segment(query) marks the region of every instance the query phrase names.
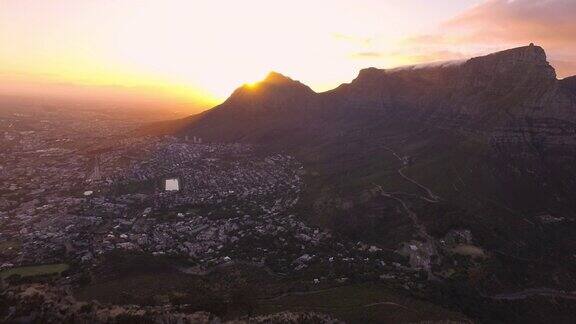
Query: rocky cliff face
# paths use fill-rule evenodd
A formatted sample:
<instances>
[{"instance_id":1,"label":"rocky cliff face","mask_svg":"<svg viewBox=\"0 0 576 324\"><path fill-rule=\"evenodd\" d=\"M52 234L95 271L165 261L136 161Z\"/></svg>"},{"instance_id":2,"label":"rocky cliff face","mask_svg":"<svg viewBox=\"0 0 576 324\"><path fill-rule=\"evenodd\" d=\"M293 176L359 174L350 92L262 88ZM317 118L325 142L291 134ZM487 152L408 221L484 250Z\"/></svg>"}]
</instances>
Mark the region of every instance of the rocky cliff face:
<instances>
[{"instance_id":1,"label":"rocky cliff face","mask_svg":"<svg viewBox=\"0 0 576 324\"><path fill-rule=\"evenodd\" d=\"M362 70L352 82L325 93L316 93L304 84L273 72L259 84L241 86L223 104L192 118L174 123L177 132L200 136L206 140L263 142L298 136L302 138L336 137L347 131L362 130L369 122L417 122L443 129L456 129L482 137L500 150L543 149L547 147L565 149L576 144L576 77L557 81L554 69L550 65L542 48L533 44L463 61L411 66L387 70L372 68ZM164 124L161 129L166 130L171 128Z\"/></svg>"},{"instance_id":2,"label":"rocky cliff face","mask_svg":"<svg viewBox=\"0 0 576 324\"><path fill-rule=\"evenodd\" d=\"M544 115L574 119L565 111L572 109L566 95L559 90L554 69L548 64L544 50L539 47L531 45L459 62L414 66L388 70L368 69L361 71L358 77L350 84L342 86L328 94L338 107L353 109L379 109L391 114L414 120L433 123L439 126L471 128L482 130L505 124L511 119ZM545 112L539 111L544 106L548 107Z\"/></svg>"},{"instance_id":3,"label":"rocky cliff face","mask_svg":"<svg viewBox=\"0 0 576 324\"><path fill-rule=\"evenodd\" d=\"M347 128L353 119L360 119L367 114L371 120L374 114L384 120L400 119L421 122L443 128L456 128L483 134L487 138L497 138L496 142L517 142L518 138L541 134L555 143L570 142L576 128L571 124L576 122L576 83L575 79L557 80L555 70L549 65L543 48L532 45L504 51L464 61L406 67L388 70L370 68L361 71L356 79L329 92L316 94L307 86L276 73L271 73L265 80L253 86L245 85L236 90L227 101L188 123L184 131L215 139L254 139L254 135L262 131L268 133L283 130L287 132L302 131L302 124L315 125L337 122L331 128L336 131Z\"/></svg>"},{"instance_id":4,"label":"rocky cliff face","mask_svg":"<svg viewBox=\"0 0 576 324\"><path fill-rule=\"evenodd\" d=\"M567 78L566 78L561 81L562 84L565 89L575 95L576 95L576 76L571 77Z\"/></svg>"}]
</instances>

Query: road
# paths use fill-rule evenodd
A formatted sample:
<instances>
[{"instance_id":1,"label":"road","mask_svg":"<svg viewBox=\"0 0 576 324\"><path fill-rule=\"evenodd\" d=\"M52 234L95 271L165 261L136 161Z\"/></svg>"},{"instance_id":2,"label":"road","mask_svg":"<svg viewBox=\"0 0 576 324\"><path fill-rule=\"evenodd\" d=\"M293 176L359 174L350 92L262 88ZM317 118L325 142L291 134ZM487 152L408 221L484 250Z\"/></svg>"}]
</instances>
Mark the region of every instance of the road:
<instances>
[{"instance_id":1,"label":"road","mask_svg":"<svg viewBox=\"0 0 576 324\"><path fill-rule=\"evenodd\" d=\"M402 166L397 171L401 177L410 182L418 187L426 193L428 197L420 196L423 199L427 201L432 203L436 203L440 201L440 197L434 193L431 189L420 183L414 179L408 176L404 173L404 169L408 168L408 157L402 157L389 147L383 146L382 147L390 152L400 161Z\"/></svg>"},{"instance_id":2,"label":"road","mask_svg":"<svg viewBox=\"0 0 576 324\"><path fill-rule=\"evenodd\" d=\"M403 171L408 167L408 157L402 157L389 147L383 146L382 147L392 153L401 163L400 167L397 171L403 179L415 185L421 190L425 192L426 196L415 194L416 195L400 192L388 192L383 189L381 185L374 184L376 188L382 196L397 201L402 207L407 215L414 225L418 236L424 240L423 244L418 251L410 255L410 263L414 266L422 267L428 273L430 280L437 280L438 278L434 276L431 270L431 256L436 254L436 243L434 238L428 233L426 228L420 221L417 214L409 207L409 204L400 196L414 196L430 203L439 203L440 197L433 193L433 191L424 185L406 175Z\"/></svg>"},{"instance_id":3,"label":"road","mask_svg":"<svg viewBox=\"0 0 576 324\"><path fill-rule=\"evenodd\" d=\"M392 149L386 146L381 146L390 152L401 162L401 166L397 171L402 178L418 187L426 193L427 197L418 195L418 197L431 203L436 203L440 201L440 197L436 195L433 191L424 185L406 175L403 170L408 167L407 162L407 157L402 157ZM394 194L399 194L384 191L380 185L375 186L383 196L398 201L403 207L407 215L412 221L416 228L420 236L426 239L426 241L433 244L434 240L428 233L424 225L421 224L416 213L411 210L406 202Z\"/></svg>"},{"instance_id":4,"label":"road","mask_svg":"<svg viewBox=\"0 0 576 324\"><path fill-rule=\"evenodd\" d=\"M419 235L424 238L428 241L432 241L433 239L428 233L425 227L420 222L416 213L413 212L408 206L406 202L402 199L397 197L392 193L384 191L380 185L377 185L376 187L382 196L395 200L401 204L407 215L411 220L416 228Z\"/></svg>"},{"instance_id":5,"label":"road","mask_svg":"<svg viewBox=\"0 0 576 324\"><path fill-rule=\"evenodd\" d=\"M549 288L532 288L521 291L510 293L499 294L491 297L494 299L501 300L517 300L524 299L536 296L540 296L557 297L567 299L576 300L576 293L571 293L555 289Z\"/></svg>"},{"instance_id":6,"label":"road","mask_svg":"<svg viewBox=\"0 0 576 324\"><path fill-rule=\"evenodd\" d=\"M333 287L324 289L308 291L292 292L284 293L277 296L272 297L268 298L262 298L258 301L268 302L273 301L277 301L286 297L295 296L303 296L317 294L335 290L342 288L343 287ZM360 307L367 308L371 307L387 305L389 306L393 306L410 310L412 310L406 306L394 302L386 301L382 301L380 302L376 302L362 305L358 305L344 306L341 308L355 308Z\"/></svg>"},{"instance_id":7,"label":"road","mask_svg":"<svg viewBox=\"0 0 576 324\"><path fill-rule=\"evenodd\" d=\"M337 287L333 287L324 289L307 291L300 291L283 293L279 295L273 297L261 298L258 300L265 301L276 301L286 297L293 296L303 296L317 294L339 289L342 287L338 286Z\"/></svg>"}]
</instances>

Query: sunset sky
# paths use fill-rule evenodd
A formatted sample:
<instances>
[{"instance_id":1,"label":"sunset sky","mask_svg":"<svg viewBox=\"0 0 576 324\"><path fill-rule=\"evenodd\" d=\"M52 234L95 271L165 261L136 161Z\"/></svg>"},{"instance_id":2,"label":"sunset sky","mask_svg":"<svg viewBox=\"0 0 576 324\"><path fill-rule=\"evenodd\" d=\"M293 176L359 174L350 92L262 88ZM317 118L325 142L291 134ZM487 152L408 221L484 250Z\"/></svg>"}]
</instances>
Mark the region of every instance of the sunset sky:
<instances>
[{"instance_id":1,"label":"sunset sky","mask_svg":"<svg viewBox=\"0 0 576 324\"><path fill-rule=\"evenodd\" d=\"M576 0L295 0L288 1L256 0L0 0L0 94L51 96L93 96L101 98L123 98L127 100L147 98L187 103L191 112L207 108L226 98L238 85L259 80L272 69L304 82L317 91L325 91L354 78L360 68L372 66L384 68L423 62L465 58L533 42L545 48L560 77L576 74Z\"/></svg>"}]
</instances>

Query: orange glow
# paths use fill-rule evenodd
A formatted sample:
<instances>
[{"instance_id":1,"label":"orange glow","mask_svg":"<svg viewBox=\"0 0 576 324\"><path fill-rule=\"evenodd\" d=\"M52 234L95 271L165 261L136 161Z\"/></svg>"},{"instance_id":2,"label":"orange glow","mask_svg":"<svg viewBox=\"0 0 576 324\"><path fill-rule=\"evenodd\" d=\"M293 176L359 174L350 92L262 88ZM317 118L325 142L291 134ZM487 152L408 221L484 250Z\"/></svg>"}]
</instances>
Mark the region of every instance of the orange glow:
<instances>
[{"instance_id":1,"label":"orange glow","mask_svg":"<svg viewBox=\"0 0 576 324\"><path fill-rule=\"evenodd\" d=\"M63 83L86 87L129 89L133 96L159 97L191 104L197 110L206 109L223 100L239 85L260 79L270 71L278 71L303 82L317 91L326 91L354 78L360 69L371 66L384 68L429 61L459 58L514 44L513 40L481 47L456 33L444 30L447 22L468 12L478 16L491 14L490 7L473 7L482 3L495 4L506 0L440 0L422 11L422 0L360 0L356 1L330 0L280 2L261 0L232 1L216 0L108 0L94 1L72 0L0 0L0 94L15 91L29 91L42 93L47 83ZM536 39L536 43L546 46L546 42ZM516 0L514 6L526 0ZM509 35L514 35L512 27Z\"/></svg>"}]
</instances>

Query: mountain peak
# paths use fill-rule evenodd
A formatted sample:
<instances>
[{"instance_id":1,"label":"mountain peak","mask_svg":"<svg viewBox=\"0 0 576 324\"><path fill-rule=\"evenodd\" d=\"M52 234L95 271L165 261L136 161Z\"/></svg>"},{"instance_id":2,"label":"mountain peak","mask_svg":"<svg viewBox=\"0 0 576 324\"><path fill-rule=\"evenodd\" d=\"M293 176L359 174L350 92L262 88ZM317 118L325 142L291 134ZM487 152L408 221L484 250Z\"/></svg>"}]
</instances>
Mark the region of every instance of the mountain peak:
<instances>
[{"instance_id":1,"label":"mountain peak","mask_svg":"<svg viewBox=\"0 0 576 324\"><path fill-rule=\"evenodd\" d=\"M480 57L472 58L468 62L472 64L479 64L491 66L497 70L494 72L501 72L513 70L517 73L528 73L539 76L546 79L556 79L556 73L554 69L548 62L545 50L541 47L531 43L530 45L506 50Z\"/></svg>"},{"instance_id":2,"label":"mountain peak","mask_svg":"<svg viewBox=\"0 0 576 324\"><path fill-rule=\"evenodd\" d=\"M263 83L277 83L275 84L282 83L289 83L298 82L280 73L273 71L271 71L266 77L265 79L260 82Z\"/></svg>"},{"instance_id":3,"label":"mountain peak","mask_svg":"<svg viewBox=\"0 0 576 324\"><path fill-rule=\"evenodd\" d=\"M349 115L366 112L365 118L381 112L385 116L449 127L460 127L478 130L486 130L502 126L515 116L560 116L570 121L575 118L565 112L574 111L564 107L570 103L576 93L576 79L557 80L553 69L547 61L546 54L541 47L532 44L466 60L446 62L437 62L391 69L368 68L361 70L354 80L333 90L318 94L302 83L277 72L271 72L260 82L238 88L223 104L205 114L217 121L209 126L232 125L234 119L245 118L246 123L256 119L264 125L269 121L292 120L314 116L328 117L333 115L344 120ZM243 122L234 122L237 128L231 129L218 128L229 134L248 134L252 130L245 130ZM289 127L280 126L284 129L301 126L296 124Z\"/></svg>"},{"instance_id":4,"label":"mountain peak","mask_svg":"<svg viewBox=\"0 0 576 324\"><path fill-rule=\"evenodd\" d=\"M251 85L246 84L236 90L224 103L225 106L233 106L239 109L243 109L248 111L265 109L267 111L274 111L287 110L294 106L301 107L306 107L311 97L315 94L312 89L298 81L292 79L277 72L271 72L261 81Z\"/></svg>"},{"instance_id":5,"label":"mountain peak","mask_svg":"<svg viewBox=\"0 0 576 324\"><path fill-rule=\"evenodd\" d=\"M476 59L487 58L496 58L509 60L511 62L516 62L542 64L548 64L545 50L541 47L532 43L529 45L510 49L494 53L481 57Z\"/></svg>"},{"instance_id":6,"label":"mountain peak","mask_svg":"<svg viewBox=\"0 0 576 324\"><path fill-rule=\"evenodd\" d=\"M244 85L241 89L247 88L251 93L266 91L288 91L288 89L292 89L296 91L307 92L313 92L309 87L300 82L275 71L272 71L262 80L250 86Z\"/></svg>"},{"instance_id":7,"label":"mountain peak","mask_svg":"<svg viewBox=\"0 0 576 324\"><path fill-rule=\"evenodd\" d=\"M556 74L554 68L548 63L545 51L542 47L532 44L525 46L506 50L470 59L436 62L405 66L389 69L367 68L361 70L357 77L352 83L361 88L376 87L380 84L385 84L390 77L402 78L406 82L428 82L432 80L440 81L449 78L455 78L457 84L464 85L471 83L478 85L487 85L494 81L498 81L497 90L506 89L519 83L528 81L532 84L556 80Z\"/></svg>"},{"instance_id":8,"label":"mountain peak","mask_svg":"<svg viewBox=\"0 0 576 324\"><path fill-rule=\"evenodd\" d=\"M373 67L370 67L368 68L361 69L358 75L359 78L371 78L380 76L386 71L384 70Z\"/></svg>"},{"instance_id":9,"label":"mountain peak","mask_svg":"<svg viewBox=\"0 0 576 324\"><path fill-rule=\"evenodd\" d=\"M273 88L289 88L293 87L298 88L305 88L311 91L310 88L300 82L275 71L270 71L265 78L260 81L250 84L244 84L240 89L248 90L252 92L256 92L259 90Z\"/></svg>"}]
</instances>

